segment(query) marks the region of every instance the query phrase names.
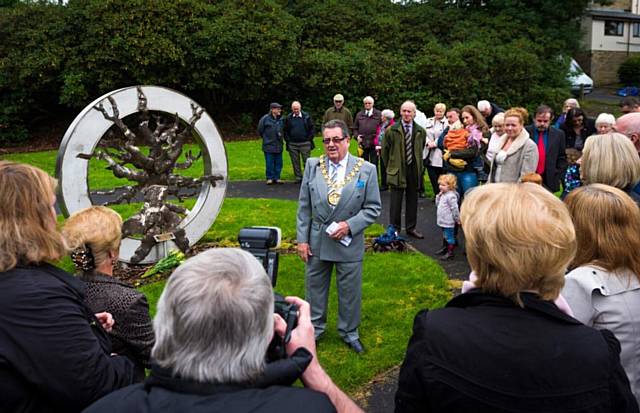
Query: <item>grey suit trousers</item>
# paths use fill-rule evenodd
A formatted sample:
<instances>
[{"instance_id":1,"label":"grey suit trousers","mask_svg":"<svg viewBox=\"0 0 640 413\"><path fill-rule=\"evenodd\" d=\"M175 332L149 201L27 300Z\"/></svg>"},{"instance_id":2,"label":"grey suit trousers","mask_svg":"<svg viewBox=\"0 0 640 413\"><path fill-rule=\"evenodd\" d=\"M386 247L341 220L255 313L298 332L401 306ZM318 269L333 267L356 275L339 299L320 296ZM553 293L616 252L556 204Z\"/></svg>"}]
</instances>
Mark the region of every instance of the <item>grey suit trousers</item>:
<instances>
[{"instance_id":1,"label":"grey suit trousers","mask_svg":"<svg viewBox=\"0 0 640 413\"><path fill-rule=\"evenodd\" d=\"M358 327L360 323L361 307L362 261L352 262L334 262L321 260L314 256L310 256L306 266L306 299L311 305L311 320L314 326L316 339L323 334L326 327L329 290L333 266L336 270L336 281L338 293L338 318L337 327L339 334L345 342L350 342L359 338Z\"/></svg>"}]
</instances>

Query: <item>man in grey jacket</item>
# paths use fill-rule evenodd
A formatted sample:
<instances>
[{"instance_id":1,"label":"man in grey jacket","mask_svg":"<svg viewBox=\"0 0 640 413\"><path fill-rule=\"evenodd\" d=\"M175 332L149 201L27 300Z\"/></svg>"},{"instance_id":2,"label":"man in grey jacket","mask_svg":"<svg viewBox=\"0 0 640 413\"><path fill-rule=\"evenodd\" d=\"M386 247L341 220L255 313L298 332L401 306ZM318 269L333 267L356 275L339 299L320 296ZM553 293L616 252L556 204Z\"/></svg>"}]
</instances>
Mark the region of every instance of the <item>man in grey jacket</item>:
<instances>
[{"instance_id":1,"label":"man in grey jacket","mask_svg":"<svg viewBox=\"0 0 640 413\"><path fill-rule=\"evenodd\" d=\"M362 263L364 252L364 230L375 221L382 209L375 166L359 158L351 156L348 151L350 139L347 126L342 120L332 120L325 124L322 132L325 155L319 158L308 158L300 191L297 215L297 230L298 254L306 264L306 298L311 305L311 317L317 340L323 333L326 326L328 296L332 270L336 268L339 313L337 327L340 335L350 348L359 353L364 351L358 332L360 320L362 271Z\"/></svg>"}]
</instances>

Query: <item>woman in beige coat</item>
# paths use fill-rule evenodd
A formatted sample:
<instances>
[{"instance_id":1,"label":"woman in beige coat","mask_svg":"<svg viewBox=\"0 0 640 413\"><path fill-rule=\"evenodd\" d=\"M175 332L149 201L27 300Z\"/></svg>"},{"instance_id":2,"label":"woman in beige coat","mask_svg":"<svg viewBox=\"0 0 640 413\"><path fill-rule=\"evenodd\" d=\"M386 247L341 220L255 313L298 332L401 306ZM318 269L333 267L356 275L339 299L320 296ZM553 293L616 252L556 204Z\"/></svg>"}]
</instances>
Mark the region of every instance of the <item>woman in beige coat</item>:
<instances>
[{"instance_id":1,"label":"woman in beige coat","mask_svg":"<svg viewBox=\"0 0 640 413\"><path fill-rule=\"evenodd\" d=\"M523 108L513 108L504 113L504 124L505 134L500 137L497 145L498 151L493 158L490 171L489 182L493 183L510 182L518 182L522 176L528 173L535 172L538 162L538 149L536 145L529 137L528 132L523 128L529 113Z\"/></svg>"}]
</instances>

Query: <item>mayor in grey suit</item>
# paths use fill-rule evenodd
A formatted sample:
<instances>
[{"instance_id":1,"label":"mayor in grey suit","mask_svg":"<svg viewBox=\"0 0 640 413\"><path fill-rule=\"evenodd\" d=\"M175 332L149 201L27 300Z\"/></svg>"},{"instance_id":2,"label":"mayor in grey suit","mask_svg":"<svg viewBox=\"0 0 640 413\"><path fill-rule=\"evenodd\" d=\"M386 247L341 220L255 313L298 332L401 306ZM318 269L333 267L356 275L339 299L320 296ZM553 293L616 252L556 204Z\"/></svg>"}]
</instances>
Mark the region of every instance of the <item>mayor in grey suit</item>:
<instances>
[{"instance_id":1,"label":"mayor in grey suit","mask_svg":"<svg viewBox=\"0 0 640 413\"><path fill-rule=\"evenodd\" d=\"M349 154L349 135L347 126L342 120L331 120L323 126L323 143L325 154L319 158L308 158L300 190L297 218L297 230L298 254L306 264L306 298L311 305L311 316L317 339L322 335L326 326L328 296L332 270L335 266L338 292L338 331L343 340L357 353L364 351L358 332L360 322L362 267L364 251L364 230L376 220L382 209L375 165ZM331 233L327 233L327 229L333 222L335 227Z\"/></svg>"}]
</instances>

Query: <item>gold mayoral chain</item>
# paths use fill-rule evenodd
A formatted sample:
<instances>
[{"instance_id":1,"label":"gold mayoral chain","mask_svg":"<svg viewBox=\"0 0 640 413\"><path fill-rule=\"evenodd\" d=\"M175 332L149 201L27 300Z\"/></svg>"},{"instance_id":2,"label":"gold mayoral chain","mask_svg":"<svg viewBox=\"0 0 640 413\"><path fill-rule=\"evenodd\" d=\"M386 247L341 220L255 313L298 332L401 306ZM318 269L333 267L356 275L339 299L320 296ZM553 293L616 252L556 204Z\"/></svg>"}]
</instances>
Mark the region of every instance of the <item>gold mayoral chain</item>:
<instances>
[{"instance_id":1,"label":"gold mayoral chain","mask_svg":"<svg viewBox=\"0 0 640 413\"><path fill-rule=\"evenodd\" d=\"M322 156L319 163L321 172L327 184L329 191L327 198L330 205L335 207L339 202L341 195L339 191L355 177L364 163L364 159L359 158L353 168L345 176L345 180L336 181L332 181L328 173L324 156Z\"/></svg>"}]
</instances>

